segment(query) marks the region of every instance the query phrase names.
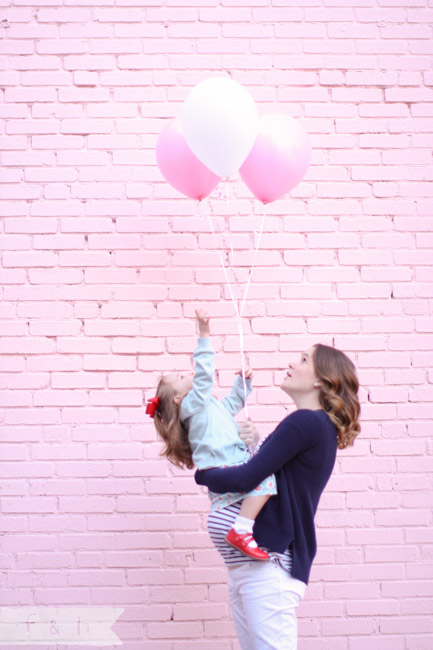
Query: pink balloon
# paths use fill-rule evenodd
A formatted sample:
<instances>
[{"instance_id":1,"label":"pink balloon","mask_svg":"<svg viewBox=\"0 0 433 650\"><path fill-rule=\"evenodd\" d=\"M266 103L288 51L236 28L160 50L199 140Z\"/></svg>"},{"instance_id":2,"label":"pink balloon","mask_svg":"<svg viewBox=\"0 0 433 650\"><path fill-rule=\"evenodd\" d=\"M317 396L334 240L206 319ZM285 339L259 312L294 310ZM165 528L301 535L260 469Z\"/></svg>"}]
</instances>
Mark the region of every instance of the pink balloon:
<instances>
[{"instance_id":1,"label":"pink balloon","mask_svg":"<svg viewBox=\"0 0 433 650\"><path fill-rule=\"evenodd\" d=\"M168 122L164 127L158 138L156 146L156 157L159 168L165 179L177 190L191 198L200 200L209 195L221 179L208 169L192 152L188 146L182 132L181 119L177 118Z\"/></svg>"},{"instance_id":2,"label":"pink balloon","mask_svg":"<svg viewBox=\"0 0 433 650\"><path fill-rule=\"evenodd\" d=\"M240 169L240 176L248 187L257 198L265 204L277 200L291 190L302 180L310 164L311 148L307 133L298 121L288 115L277 113L269 113L260 118L259 131L253 148Z\"/></svg>"}]
</instances>

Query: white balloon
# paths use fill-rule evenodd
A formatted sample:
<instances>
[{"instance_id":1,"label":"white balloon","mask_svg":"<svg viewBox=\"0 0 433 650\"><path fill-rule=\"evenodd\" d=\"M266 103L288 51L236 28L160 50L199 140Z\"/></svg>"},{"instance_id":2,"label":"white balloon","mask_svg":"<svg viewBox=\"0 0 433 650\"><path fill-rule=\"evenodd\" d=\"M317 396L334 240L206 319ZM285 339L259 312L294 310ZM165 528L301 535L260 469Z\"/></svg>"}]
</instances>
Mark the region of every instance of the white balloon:
<instances>
[{"instance_id":1,"label":"white balloon","mask_svg":"<svg viewBox=\"0 0 433 650\"><path fill-rule=\"evenodd\" d=\"M251 94L241 84L227 77L214 77L205 80L196 85L187 96L182 109L182 130L188 146L205 166L220 177L228 177L236 173L252 149L258 132L258 111Z\"/></svg>"}]
</instances>

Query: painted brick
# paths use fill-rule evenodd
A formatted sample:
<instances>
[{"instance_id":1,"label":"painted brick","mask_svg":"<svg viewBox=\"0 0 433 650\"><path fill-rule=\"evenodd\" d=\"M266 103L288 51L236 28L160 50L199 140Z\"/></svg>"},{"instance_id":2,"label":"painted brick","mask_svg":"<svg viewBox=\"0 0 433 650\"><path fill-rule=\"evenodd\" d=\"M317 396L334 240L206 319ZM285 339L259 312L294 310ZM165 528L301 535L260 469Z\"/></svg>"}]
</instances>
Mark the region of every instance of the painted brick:
<instances>
[{"instance_id":1,"label":"painted brick","mask_svg":"<svg viewBox=\"0 0 433 650\"><path fill-rule=\"evenodd\" d=\"M0 82L4 89L0 143L4 173L0 209L3 220L1 371L4 509L1 528L9 534L0 562L7 575L3 604L123 605L126 609L116 629L130 650L220 650L237 646L228 606L225 572L205 532L206 497L192 477L159 459L160 445L141 404L154 390L161 372L190 370L195 336L194 311L203 302L211 315L219 371L218 396L226 390L239 363L239 344L233 308L216 251L227 257L231 230L238 290L243 292L263 211L239 178L229 182L227 202L222 185L199 207L168 185L155 164L154 148L164 120L178 115L188 91L200 80L227 71L252 92L261 113L276 109L301 119L312 139L313 159L306 180L288 196L267 206L263 237L244 312L245 348L256 371L255 392L250 399L251 415L267 433L292 409L278 386L288 361L317 339L344 349L355 360L362 386L361 435L354 448L342 451L317 515L319 549L307 595L300 609L299 650L396 650L428 650L432 643L428 599L431 595L431 522L428 478L431 472L432 364L432 137L431 4L421 0L330 0L310 2L218 0L123 1L115 7L96 1L91 8L56 0L36 9L20 1L2 9L8 38L1 45ZM211 211L217 239L212 237L205 213Z\"/></svg>"}]
</instances>

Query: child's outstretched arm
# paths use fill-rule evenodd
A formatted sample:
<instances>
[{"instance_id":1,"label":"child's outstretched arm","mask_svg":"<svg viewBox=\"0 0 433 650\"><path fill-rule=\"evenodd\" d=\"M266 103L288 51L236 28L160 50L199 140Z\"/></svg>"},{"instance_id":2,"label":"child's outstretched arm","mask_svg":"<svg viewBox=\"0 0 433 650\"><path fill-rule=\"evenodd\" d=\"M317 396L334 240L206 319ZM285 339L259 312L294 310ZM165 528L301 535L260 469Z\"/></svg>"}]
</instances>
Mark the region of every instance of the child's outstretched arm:
<instances>
[{"instance_id":1,"label":"child's outstretched arm","mask_svg":"<svg viewBox=\"0 0 433 650\"><path fill-rule=\"evenodd\" d=\"M198 324L199 332L199 338L210 338L210 318L205 310L199 309L201 310L196 310L196 319Z\"/></svg>"},{"instance_id":2,"label":"child's outstretched arm","mask_svg":"<svg viewBox=\"0 0 433 650\"><path fill-rule=\"evenodd\" d=\"M181 408L181 419L184 420L192 415L202 409L212 396L215 368L215 353L212 347L210 339L210 320L208 314L203 310L196 310L196 316L199 332L199 340L193 356L195 364L193 383L193 387L182 401Z\"/></svg>"},{"instance_id":3,"label":"child's outstretched arm","mask_svg":"<svg viewBox=\"0 0 433 650\"><path fill-rule=\"evenodd\" d=\"M246 400L242 375L242 370L239 370L235 373L237 376L230 392L226 397L221 400L221 402L231 415L236 415L245 405L245 400ZM247 396L252 392L252 383L253 371L249 366L245 366L245 381L247 392Z\"/></svg>"}]
</instances>

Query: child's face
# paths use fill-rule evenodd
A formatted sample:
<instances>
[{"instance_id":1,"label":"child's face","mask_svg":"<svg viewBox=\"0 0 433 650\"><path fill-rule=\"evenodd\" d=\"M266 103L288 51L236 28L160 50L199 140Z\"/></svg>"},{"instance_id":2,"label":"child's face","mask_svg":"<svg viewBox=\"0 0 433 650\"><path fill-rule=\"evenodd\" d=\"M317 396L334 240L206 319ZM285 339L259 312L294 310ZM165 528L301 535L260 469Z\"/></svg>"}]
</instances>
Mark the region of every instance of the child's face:
<instances>
[{"instance_id":1,"label":"child's face","mask_svg":"<svg viewBox=\"0 0 433 650\"><path fill-rule=\"evenodd\" d=\"M172 373L165 376L165 382L170 385L174 393L174 401L179 404L185 396L189 393L193 386L193 372L187 372L185 373Z\"/></svg>"}]
</instances>

